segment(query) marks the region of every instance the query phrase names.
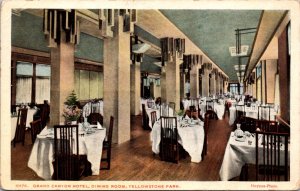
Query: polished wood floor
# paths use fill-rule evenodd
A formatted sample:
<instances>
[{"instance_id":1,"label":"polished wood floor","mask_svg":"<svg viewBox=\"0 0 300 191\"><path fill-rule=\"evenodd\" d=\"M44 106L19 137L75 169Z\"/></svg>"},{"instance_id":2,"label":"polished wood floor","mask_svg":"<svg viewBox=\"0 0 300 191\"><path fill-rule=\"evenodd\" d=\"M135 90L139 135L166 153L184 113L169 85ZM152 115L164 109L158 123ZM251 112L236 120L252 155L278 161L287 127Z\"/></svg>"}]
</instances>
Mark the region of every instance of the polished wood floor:
<instances>
[{"instance_id":1,"label":"polished wood floor","mask_svg":"<svg viewBox=\"0 0 300 191\"><path fill-rule=\"evenodd\" d=\"M211 123L208 135L208 154L202 162L198 163L191 163L189 155L184 159L180 160L178 164L161 161L158 155L154 156L151 149L150 131L143 130L141 126L141 116L137 116L132 118L131 123L131 140L120 145L114 144L112 150L112 157L111 170L101 170L100 175L94 176L82 177L82 180L152 180L156 181L161 180L182 180L205 181L215 181L219 180L219 170L221 166L226 145L232 128L228 124L228 119L227 115L223 120L213 120ZM11 176L12 180L41 180L27 165L28 159L31 151L32 145L29 132L26 135L26 141L24 146L17 144L16 147L11 146Z\"/></svg>"}]
</instances>

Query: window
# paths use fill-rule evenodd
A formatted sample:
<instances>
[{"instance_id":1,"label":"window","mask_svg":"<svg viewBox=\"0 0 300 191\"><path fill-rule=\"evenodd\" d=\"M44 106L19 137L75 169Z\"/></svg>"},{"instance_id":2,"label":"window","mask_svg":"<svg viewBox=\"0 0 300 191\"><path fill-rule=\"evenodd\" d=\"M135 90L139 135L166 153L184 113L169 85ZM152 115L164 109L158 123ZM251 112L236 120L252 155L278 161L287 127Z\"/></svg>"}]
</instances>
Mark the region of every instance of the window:
<instances>
[{"instance_id":1,"label":"window","mask_svg":"<svg viewBox=\"0 0 300 191\"><path fill-rule=\"evenodd\" d=\"M44 100L50 100L50 83L51 69L49 65L39 64L37 65L36 66L36 89L35 87L36 94L36 98L35 102L39 104L43 103Z\"/></svg>"},{"instance_id":2,"label":"window","mask_svg":"<svg viewBox=\"0 0 300 191\"><path fill-rule=\"evenodd\" d=\"M16 89L16 104L27 104L31 103L32 87L33 68L33 64L28 62L17 62L16 68L17 66L16 72L17 76Z\"/></svg>"},{"instance_id":3,"label":"window","mask_svg":"<svg viewBox=\"0 0 300 191\"><path fill-rule=\"evenodd\" d=\"M239 94L238 89L238 84L234 83L235 84L230 84L230 92L233 94Z\"/></svg>"},{"instance_id":4,"label":"window","mask_svg":"<svg viewBox=\"0 0 300 191\"><path fill-rule=\"evenodd\" d=\"M77 95L80 100L85 100L99 98L103 98L103 72L90 71L86 70L75 70L75 91Z\"/></svg>"},{"instance_id":5,"label":"window","mask_svg":"<svg viewBox=\"0 0 300 191\"><path fill-rule=\"evenodd\" d=\"M50 70L51 70L49 65L29 63L30 62L24 62L18 61L16 65L16 73L17 77L16 88L16 104L28 104L32 102L40 104L45 100L50 100L50 77L51 75ZM35 92L35 97L33 96L32 92Z\"/></svg>"}]
</instances>

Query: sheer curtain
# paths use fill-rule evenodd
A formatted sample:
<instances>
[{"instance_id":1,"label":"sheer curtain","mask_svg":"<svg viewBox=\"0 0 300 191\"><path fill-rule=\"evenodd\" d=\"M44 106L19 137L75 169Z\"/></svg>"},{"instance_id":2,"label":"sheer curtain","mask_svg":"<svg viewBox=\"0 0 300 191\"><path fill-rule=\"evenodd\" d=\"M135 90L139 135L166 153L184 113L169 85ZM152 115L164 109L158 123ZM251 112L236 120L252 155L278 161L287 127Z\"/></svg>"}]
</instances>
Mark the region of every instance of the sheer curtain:
<instances>
[{"instance_id":1,"label":"sheer curtain","mask_svg":"<svg viewBox=\"0 0 300 191\"><path fill-rule=\"evenodd\" d=\"M36 103L40 104L43 103L44 100L46 100L50 101L50 79L48 78L36 78Z\"/></svg>"},{"instance_id":2,"label":"sheer curtain","mask_svg":"<svg viewBox=\"0 0 300 191\"><path fill-rule=\"evenodd\" d=\"M17 104L26 103L30 103L31 101L32 82L32 78L30 77L19 77L17 78L16 93L16 102Z\"/></svg>"}]
</instances>

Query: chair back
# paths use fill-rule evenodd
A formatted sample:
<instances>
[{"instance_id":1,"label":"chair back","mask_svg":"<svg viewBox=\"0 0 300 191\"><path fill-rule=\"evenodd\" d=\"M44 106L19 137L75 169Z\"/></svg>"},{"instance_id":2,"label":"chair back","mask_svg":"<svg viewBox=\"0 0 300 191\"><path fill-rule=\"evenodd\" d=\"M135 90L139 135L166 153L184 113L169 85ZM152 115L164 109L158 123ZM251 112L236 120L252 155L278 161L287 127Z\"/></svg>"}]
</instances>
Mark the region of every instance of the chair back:
<instances>
[{"instance_id":1,"label":"chair back","mask_svg":"<svg viewBox=\"0 0 300 191\"><path fill-rule=\"evenodd\" d=\"M43 129L46 125L49 119L50 111L50 107L47 102L48 101L44 101L44 103L42 107L41 116L41 121L42 127Z\"/></svg>"},{"instance_id":2,"label":"chair back","mask_svg":"<svg viewBox=\"0 0 300 191\"><path fill-rule=\"evenodd\" d=\"M41 119L40 119L30 122L31 130L31 137L32 143L34 143L37 136L38 133L39 135L40 131L41 133L42 127Z\"/></svg>"},{"instance_id":3,"label":"chair back","mask_svg":"<svg viewBox=\"0 0 300 191\"><path fill-rule=\"evenodd\" d=\"M54 125L54 170L53 179L58 180L76 180L80 178L79 166L80 162L79 153L79 148L78 129L78 125Z\"/></svg>"},{"instance_id":4,"label":"chair back","mask_svg":"<svg viewBox=\"0 0 300 191\"><path fill-rule=\"evenodd\" d=\"M152 129L154 124L157 120L157 118L156 111L153 111L149 114L151 114L151 119Z\"/></svg>"},{"instance_id":5,"label":"chair back","mask_svg":"<svg viewBox=\"0 0 300 191\"><path fill-rule=\"evenodd\" d=\"M270 115L271 107L270 105L267 105L263 106L258 106L258 119L261 120L269 120L269 121L271 120Z\"/></svg>"},{"instance_id":6,"label":"chair back","mask_svg":"<svg viewBox=\"0 0 300 191\"><path fill-rule=\"evenodd\" d=\"M211 110L215 111L214 110L214 104L213 100L207 100L206 103L206 111Z\"/></svg>"},{"instance_id":7,"label":"chair back","mask_svg":"<svg viewBox=\"0 0 300 191\"><path fill-rule=\"evenodd\" d=\"M154 108L152 107L156 104L152 101L147 101L147 107L150 108Z\"/></svg>"},{"instance_id":8,"label":"chair back","mask_svg":"<svg viewBox=\"0 0 300 191\"><path fill-rule=\"evenodd\" d=\"M199 104L198 105L198 118L203 121L204 121L204 119L201 115L201 110Z\"/></svg>"},{"instance_id":9,"label":"chair back","mask_svg":"<svg viewBox=\"0 0 300 191\"><path fill-rule=\"evenodd\" d=\"M90 113L90 115L88 117L88 122L91 124L97 124L98 121L102 126L103 124L103 116L99 113Z\"/></svg>"},{"instance_id":10,"label":"chair back","mask_svg":"<svg viewBox=\"0 0 300 191\"><path fill-rule=\"evenodd\" d=\"M113 131L114 121L114 117L112 116L111 115L110 120L109 129L107 139L107 143L108 141L109 146L111 146L112 140Z\"/></svg>"},{"instance_id":11,"label":"chair back","mask_svg":"<svg viewBox=\"0 0 300 191\"><path fill-rule=\"evenodd\" d=\"M253 118L247 117L242 117L240 122L241 126L241 130L245 131L249 131L250 133L254 133L256 130L256 122L257 120Z\"/></svg>"},{"instance_id":12,"label":"chair back","mask_svg":"<svg viewBox=\"0 0 300 191\"><path fill-rule=\"evenodd\" d=\"M26 108L20 108L18 111L18 115L17 119L16 128L15 136L13 141L14 147L16 143L21 142L24 146L25 137L26 123L27 119L27 115L28 109Z\"/></svg>"},{"instance_id":13,"label":"chair back","mask_svg":"<svg viewBox=\"0 0 300 191\"><path fill-rule=\"evenodd\" d=\"M151 129L149 126L149 118L146 111L145 104L142 104L142 125L143 129L147 130Z\"/></svg>"},{"instance_id":14,"label":"chair back","mask_svg":"<svg viewBox=\"0 0 300 191\"><path fill-rule=\"evenodd\" d=\"M289 181L289 158L288 145L289 133L285 133L256 131L256 180L267 181Z\"/></svg>"},{"instance_id":15,"label":"chair back","mask_svg":"<svg viewBox=\"0 0 300 191\"><path fill-rule=\"evenodd\" d=\"M235 112L236 110L236 121L239 123L244 116L246 116L245 109L245 105L235 105L235 110L236 108Z\"/></svg>"},{"instance_id":16,"label":"chair back","mask_svg":"<svg viewBox=\"0 0 300 191\"><path fill-rule=\"evenodd\" d=\"M168 117L162 116L161 119L161 133L160 152L161 160L166 161L177 163L178 163L179 157L179 150L177 136L178 138L177 121L176 117Z\"/></svg>"},{"instance_id":17,"label":"chair back","mask_svg":"<svg viewBox=\"0 0 300 191\"><path fill-rule=\"evenodd\" d=\"M204 156L207 155L208 145L208 132L210 123L210 119L212 119L214 114L214 112L210 110L209 110L205 113L204 122L204 141L202 155L202 159L204 159Z\"/></svg>"},{"instance_id":18,"label":"chair back","mask_svg":"<svg viewBox=\"0 0 300 191\"><path fill-rule=\"evenodd\" d=\"M278 132L278 122L276 121L260 120L256 120L256 128L258 128L261 130L259 131L268 132Z\"/></svg>"}]
</instances>

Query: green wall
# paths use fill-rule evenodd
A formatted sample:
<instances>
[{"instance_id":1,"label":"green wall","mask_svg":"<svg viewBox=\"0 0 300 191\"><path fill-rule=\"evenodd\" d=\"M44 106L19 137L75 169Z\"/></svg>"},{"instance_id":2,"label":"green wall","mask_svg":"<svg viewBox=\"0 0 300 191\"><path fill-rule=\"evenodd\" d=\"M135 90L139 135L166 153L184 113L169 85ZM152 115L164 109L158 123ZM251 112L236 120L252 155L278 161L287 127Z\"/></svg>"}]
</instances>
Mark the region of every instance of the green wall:
<instances>
[{"instance_id":1,"label":"green wall","mask_svg":"<svg viewBox=\"0 0 300 191\"><path fill-rule=\"evenodd\" d=\"M48 45L47 41L43 32L43 21L42 17L39 17L26 12L22 11L20 16L12 15L12 33L11 38L12 46L19 47L27 49L36 50L44 52L50 52L50 48L47 47ZM80 36L80 41L79 45L76 45L75 57L86 59L98 62L103 62L103 40L89 35L82 32Z\"/></svg>"}]
</instances>

